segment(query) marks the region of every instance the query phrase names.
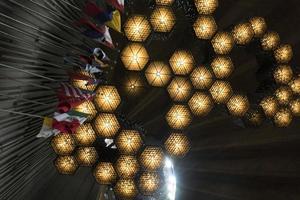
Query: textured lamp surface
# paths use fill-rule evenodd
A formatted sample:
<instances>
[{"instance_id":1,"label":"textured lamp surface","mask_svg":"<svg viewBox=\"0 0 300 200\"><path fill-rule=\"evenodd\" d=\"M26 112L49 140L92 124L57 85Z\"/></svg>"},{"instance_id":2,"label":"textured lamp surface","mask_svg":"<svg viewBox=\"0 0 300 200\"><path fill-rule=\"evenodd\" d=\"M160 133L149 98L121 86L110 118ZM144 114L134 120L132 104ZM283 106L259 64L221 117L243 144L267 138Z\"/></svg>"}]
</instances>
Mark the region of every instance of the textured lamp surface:
<instances>
[{"instance_id":1,"label":"textured lamp surface","mask_svg":"<svg viewBox=\"0 0 300 200\"><path fill-rule=\"evenodd\" d=\"M195 0L195 5L197 9L200 14L206 14L206 15L214 13L218 6L218 0Z\"/></svg>"},{"instance_id":2,"label":"textured lamp surface","mask_svg":"<svg viewBox=\"0 0 300 200\"><path fill-rule=\"evenodd\" d=\"M267 25L264 19L265 18L259 17L254 17L249 20L249 21L251 25L254 32L254 36L257 37L262 37L267 30Z\"/></svg>"},{"instance_id":3,"label":"textured lamp surface","mask_svg":"<svg viewBox=\"0 0 300 200\"><path fill-rule=\"evenodd\" d=\"M75 141L72 135L68 134L58 134L52 138L51 143L52 147L56 154L61 155L71 155L74 150L76 146Z\"/></svg>"},{"instance_id":4,"label":"textured lamp surface","mask_svg":"<svg viewBox=\"0 0 300 200\"><path fill-rule=\"evenodd\" d=\"M275 95L277 99L279 104L284 105L290 104L289 103L292 99L293 95L292 90L291 91L290 87L286 86L282 86L275 91Z\"/></svg>"},{"instance_id":5,"label":"textured lamp surface","mask_svg":"<svg viewBox=\"0 0 300 200\"><path fill-rule=\"evenodd\" d=\"M105 138L113 138L116 134L120 128L120 126L116 117L114 114L102 113L103 114L99 114L96 119L94 125L98 136Z\"/></svg>"},{"instance_id":6,"label":"textured lamp surface","mask_svg":"<svg viewBox=\"0 0 300 200\"><path fill-rule=\"evenodd\" d=\"M95 84L89 84L88 86L88 81L82 80L77 80L73 79L72 81L72 85L80 89L91 91L94 91L95 90L97 85ZM95 78L95 76L90 74L89 73L84 71L79 71L81 72L77 72L83 75L88 76L92 78Z\"/></svg>"},{"instance_id":7,"label":"textured lamp surface","mask_svg":"<svg viewBox=\"0 0 300 200\"><path fill-rule=\"evenodd\" d=\"M298 99L300 98L296 99L290 102L290 108L294 116L295 116L299 117L300 115L300 99Z\"/></svg>"},{"instance_id":8,"label":"textured lamp surface","mask_svg":"<svg viewBox=\"0 0 300 200\"><path fill-rule=\"evenodd\" d=\"M217 30L217 25L213 17L212 16L208 16L202 15L204 16L199 16L195 23L194 23L193 27L196 35L199 39L203 39L208 40L206 39L211 39Z\"/></svg>"},{"instance_id":9,"label":"textured lamp surface","mask_svg":"<svg viewBox=\"0 0 300 200\"><path fill-rule=\"evenodd\" d=\"M164 154L161 148L160 147L156 147L148 146L143 151L140 156L140 161L141 165L144 169L154 171L152 170L157 170L162 167L164 159Z\"/></svg>"},{"instance_id":10,"label":"textured lamp surface","mask_svg":"<svg viewBox=\"0 0 300 200\"><path fill-rule=\"evenodd\" d=\"M113 184L115 181L117 177L117 175L115 171L112 163L106 162L100 162L96 167L94 171L94 176L96 180L99 184L108 185Z\"/></svg>"},{"instance_id":11,"label":"textured lamp surface","mask_svg":"<svg viewBox=\"0 0 300 200\"><path fill-rule=\"evenodd\" d=\"M190 78L194 87L197 89L206 89L210 88L213 82L213 76L211 72L204 66L200 66L193 70L193 71L190 76Z\"/></svg>"},{"instance_id":12,"label":"textured lamp surface","mask_svg":"<svg viewBox=\"0 0 300 200\"><path fill-rule=\"evenodd\" d=\"M190 144L189 140L187 136L181 133L172 133L166 141L165 144L165 148L169 155L170 155L174 157L183 157L189 152L190 148Z\"/></svg>"},{"instance_id":13,"label":"textured lamp surface","mask_svg":"<svg viewBox=\"0 0 300 200\"><path fill-rule=\"evenodd\" d=\"M234 66L230 57L222 56L218 56L212 61L211 66L216 77L221 79L226 78L228 78L232 73L234 69Z\"/></svg>"},{"instance_id":14,"label":"textured lamp surface","mask_svg":"<svg viewBox=\"0 0 300 200\"><path fill-rule=\"evenodd\" d=\"M190 97L192 90L192 86L189 80L190 79L188 79L184 77L175 77L169 85L167 89L170 96L174 101L185 101Z\"/></svg>"},{"instance_id":15,"label":"textured lamp surface","mask_svg":"<svg viewBox=\"0 0 300 200\"><path fill-rule=\"evenodd\" d=\"M288 65L280 65L275 69L274 74L274 78L276 82L276 83L281 84L287 84L292 80L293 76L293 72L292 68Z\"/></svg>"},{"instance_id":16,"label":"textured lamp surface","mask_svg":"<svg viewBox=\"0 0 300 200\"><path fill-rule=\"evenodd\" d=\"M278 63L286 63L290 62L291 58L292 60L293 55L293 51L291 45L280 45L274 52L275 59L276 59Z\"/></svg>"},{"instance_id":17,"label":"textured lamp surface","mask_svg":"<svg viewBox=\"0 0 300 200\"><path fill-rule=\"evenodd\" d=\"M269 97L265 97L260 103L260 107L261 106L264 112L267 117L273 117L275 115L277 111L279 106L278 105L278 101L273 97L267 96Z\"/></svg>"},{"instance_id":18,"label":"textured lamp surface","mask_svg":"<svg viewBox=\"0 0 300 200\"><path fill-rule=\"evenodd\" d=\"M163 62L156 61L151 63L150 64L147 69L145 73L145 75L149 84L156 87L160 87L164 86L168 84L172 76L172 74L171 70L169 66Z\"/></svg>"},{"instance_id":19,"label":"textured lamp surface","mask_svg":"<svg viewBox=\"0 0 300 200\"><path fill-rule=\"evenodd\" d=\"M174 0L156 0L156 4L159 5L169 5L173 4Z\"/></svg>"},{"instance_id":20,"label":"textured lamp surface","mask_svg":"<svg viewBox=\"0 0 300 200\"><path fill-rule=\"evenodd\" d=\"M192 121L192 117L190 112L186 105L173 105L172 107L167 114L166 117L167 122L171 128L179 130L186 128Z\"/></svg>"},{"instance_id":21,"label":"textured lamp surface","mask_svg":"<svg viewBox=\"0 0 300 200\"><path fill-rule=\"evenodd\" d=\"M278 34L279 33L273 32L268 32L262 37L261 42L261 43L263 50L267 51L274 50L277 48L280 42L280 38Z\"/></svg>"},{"instance_id":22,"label":"textured lamp surface","mask_svg":"<svg viewBox=\"0 0 300 200\"><path fill-rule=\"evenodd\" d=\"M258 110L250 109L252 110L249 110L246 114L245 119L248 124L252 126L257 127L261 125L263 123L264 119L264 115L262 111Z\"/></svg>"},{"instance_id":23,"label":"textured lamp surface","mask_svg":"<svg viewBox=\"0 0 300 200\"><path fill-rule=\"evenodd\" d=\"M274 118L274 122L277 127L288 127L291 123L293 119L293 117L292 113L289 109L281 108L283 109L279 109L277 113L275 114Z\"/></svg>"},{"instance_id":24,"label":"textured lamp surface","mask_svg":"<svg viewBox=\"0 0 300 200\"><path fill-rule=\"evenodd\" d=\"M95 101L101 111L108 112L112 112L116 110L119 105L121 101L121 99L116 88L113 86L100 86L97 90L96 94Z\"/></svg>"},{"instance_id":25,"label":"textured lamp surface","mask_svg":"<svg viewBox=\"0 0 300 200\"><path fill-rule=\"evenodd\" d=\"M212 45L215 52L215 53L224 55L225 54L229 54L231 51L234 45L234 39L230 33L224 32L218 32L214 37L212 40Z\"/></svg>"},{"instance_id":26,"label":"textured lamp surface","mask_svg":"<svg viewBox=\"0 0 300 200\"><path fill-rule=\"evenodd\" d=\"M233 95L229 100L227 103L227 107L231 115L232 114L234 116L241 117L245 115L248 110L250 105L248 100L246 96L240 95Z\"/></svg>"},{"instance_id":27,"label":"textured lamp surface","mask_svg":"<svg viewBox=\"0 0 300 200\"><path fill-rule=\"evenodd\" d=\"M88 167L92 166L96 163L98 158L98 154L95 148L93 147L81 147L77 149L75 154L76 160L77 160L79 165Z\"/></svg>"},{"instance_id":28,"label":"textured lamp surface","mask_svg":"<svg viewBox=\"0 0 300 200\"><path fill-rule=\"evenodd\" d=\"M150 21L155 32L170 32L174 26L176 21L175 15L170 7L163 6L159 6L157 7L156 7L150 17Z\"/></svg>"},{"instance_id":29,"label":"textured lamp surface","mask_svg":"<svg viewBox=\"0 0 300 200\"><path fill-rule=\"evenodd\" d=\"M193 70L194 66L194 60L193 56L190 52L182 50L179 50L175 52L170 59L170 64L173 71L176 75L186 75L190 73Z\"/></svg>"},{"instance_id":30,"label":"textured lamp surface","mask_svg":"<svg viewBox=\"0 0 300 200\"><path fill-rule=\"evenodd\" d=\"M143 143L142 139L139 132L134 130L123 130L117 137L116 141L116 145L119 150L122 154L129 155L135 155L139 150L142 147Z\"/></svg>"},{"instance_id":31,"label":"textured lamp surface","mask_svg":"<svg viewBox=\"0 0 300 200\"><path fill-rule=\"evenodd\" d=\"M75 173L78 167L78 164L76 160L73 156L60 156L55 160L55 164L56 168L59 173L67 175L71 175Z\"/></svg>"},{"instance_id":32,"label":"textured lamp surface","mask_svg":"<svg viewBox=\"0 0 300 200\"><path fill-rule=\"evenodd\" d=\"M147 51L143 45L138 43L132 43L130 44L124 48L121 54L121 59L126 69L133 71L139 71L143 70L143 69L148 62L149 60L149 56Z\"/></svg>"},{"instance_id":33,"label":"textured lamp surface","mask_svg":"<svg viewBox=\"0 0 300 200\"><path fill-rule=\"evenodd\" d=\"M97 137L97 136L91 125L92 124L86 123L82 125L76 130L76 132L73 136L78 146L91 146L95 141Z\"/></svg>"},{"instance_id":34,"label":"textured lamp surface","mask_svg":"<svg viewBox=\"0 0 300 200\"><path fill-rule=\"evenodd\" d=\"M211 92L212 97L216 103L227 103L227 102L230 98L233 92L231 87L229 83L230 82L224 81L216 80L210 89L210 94Z\"/></svg>"},{"instance_id":35,"label":"textured lamp surface","mask_svg":"<svg viewBox=\"0 0 300 200\"><path fill-rule=\"evenodd\" d=\"M251 41L254 36L254 32L250 23L243 23L236 25L232 31L233 36L236 43L240 45L245 45L251 42Z\"/></svg>"},{"instance_id":36,"label":"textured lamp surface","mask_svg":"<svg viewBox=\"0 0 300 200\"><path fill-rule=\"evenodd\" d=\"M299 96L300 92L300 78L299 76L295 78L289 83L289 85L292 90L294 94L298 94Z\"/></svg>"},{"instance_id":37,"label":"textured lamp surface","mask_svg":"<svg viewBox=\"0 0 300 200\"><path fill-rule=\"evenodd\" d=\"M160 185L160 178L158 173L154 172L144 172L141 176L139 180L139 188L142 193L142 194L147 195L152 195L159 189Z\"/></svg>"},{"instance_id":38,"label":"textured lamp surface","mask_svg":"<svg viewBox=\"0 0 300 200\"><path fill-rule=\"evenodd\" d=\"M196 92L189 101L188 104L193 114L197 116L201 116L202 117L207 115L212 109L214 105L213 100L210 95L207 94L203 92Z\"/></svg>"},{"instance_id":39,"label":"textured lamp surface","mask_svg":"<svg viewBox=\"0 0 300 200\"><path fill-rule=\"evenodd\" d=\"M137 195L138 194L138 190L135 184L135 181L131 179L122 179L118 180L114 188L114 191L118 199L125 200L130 200L134 199Z\"/></svg>"},{"instance_id":40,"label":"textured lamp surface","mask_svg":"<svg viewBox=\"0 0 300 200\"><path fill-rule=\"evenodd\" d=\"M133 156L129 156L123 155L118 158L118 159L115 166L116 171L120 178L134 178L134 177L137 173L139 169L139 165L137 159Z\"/></svg>"},{"instance_id":41,"label":"textured lamp surface","mask_svg":"<svg viewBox=\"0 0 300 200\"><path fill-rule=\"evenodd\" d=\"M126 92L129 96L135 96L140 94L143 90L145 86L145 84L142 78L139 74L135 73L130 73L124 80L123 86Z\"/></svg>"},{"instance_id":42,"label":"textured lamp surface","mask_svg":"<svg viewBox=\"0 0 300 200\"><path fill-rule=\"evenodd\" d=\"M87 121L90 121L94 119L97 113L97 111L94 104L92 103L94 102L89 101L85 101L85 102L78 106L74 108L74 110L79 112L84 113L88 115Z\"/></svg>"},{"instance_id":43,"label":"textured lamp surface","mask_svg":"<svg viewBox=\"0 0 300 200\"><path fill-rule=\"evenodd\" d=\"M124 30L125 34L129 40L136 42L142 42L146 40L147 39L151 32L151 26L146 16L139 15L135 15L135 16L130 17L127 21L124 26Z\"/></svg>"}]
</instances>

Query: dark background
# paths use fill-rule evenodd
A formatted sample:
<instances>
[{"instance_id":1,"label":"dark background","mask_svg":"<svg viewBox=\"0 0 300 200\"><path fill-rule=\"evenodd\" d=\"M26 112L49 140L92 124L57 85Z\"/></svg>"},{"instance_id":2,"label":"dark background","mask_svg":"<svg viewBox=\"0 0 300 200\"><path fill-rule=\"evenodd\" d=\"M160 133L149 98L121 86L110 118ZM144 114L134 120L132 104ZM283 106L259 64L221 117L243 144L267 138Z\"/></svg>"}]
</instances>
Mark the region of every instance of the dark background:
<instances>
[{"instance_id":1,"label":"dark background","mask_svg":"<svg viewBox=\"0 0 300 200\"><path fill-rule=\"evenodd\" d=\"M266 122L261 128L245 128L240 121L229 116L222 107L217 107L208 117L194 120L193 124L186 132L191 139L192 149L185 159L175 161L175 168L177 179L177 200L197 199L218 200L267 200L295 200L300 198L300 149L299 120L295 120L288 129L275 128L271 122ZM53 113L56 104L55 91L59 82L68 80L64 69L71 68L62 64L62 57L66 52L79 51L78 45L85 44L95 47L95 43L83 38L71 25L72 20L80 16L80 12L69 4L82 6L82 1L31 0L25 2L21 0L5 0L0 2L0 54L1 108L44 116ZM35 135L39 132L42 123L41 119L9 114L2 111L0 117L0 200L27 200L32 199L59 200L74 199L78 200L95 199L99 189L89 169L80 168L74 176L62 176L57 173L52 163L55 157L48 140L36 139ZM282 42L291 44L294 50L293 67L297 70L300 49L299 34L300 7L298 0L220 0L220 5L216 13L216 20L220 29L226 30L236 24L253 16L264 16L270 30L276 31L280 34ZM118 62L114 80L123 95L123 102L118 111L126 114L131 120L138 120L143 124L149 136L159 141L169 135L164 116L170 105L166 90L146 87L138 95L129 97L124 95L121 75L122 69ZM180 18L169 41L163 43L153 37L153 43L146 45L152 59L167 59L176 48L186 48L192 50L198 64L202 63L207 43L193 43L192 37L175 37L182 34L192 35L189 21L181 18L185 13L179 9L175 14ZM231 56L235 64L236 70L230 80L235 91L242 91L253 97L252 102L256 99L256 91L260 83L257 77L258 64L252 48L236 48ZM113 34L114 39L119 43L119 49L127 42L121 35ZM21 72L6 66L11 66L25 71ZM109 52L117 59L118 52ZM32 73L39 74L49 78L38 77ZM145 81L141 74L134 75ZM139 1L141 10L145 9L143 4Z\"/></svg>"}]
</instances>

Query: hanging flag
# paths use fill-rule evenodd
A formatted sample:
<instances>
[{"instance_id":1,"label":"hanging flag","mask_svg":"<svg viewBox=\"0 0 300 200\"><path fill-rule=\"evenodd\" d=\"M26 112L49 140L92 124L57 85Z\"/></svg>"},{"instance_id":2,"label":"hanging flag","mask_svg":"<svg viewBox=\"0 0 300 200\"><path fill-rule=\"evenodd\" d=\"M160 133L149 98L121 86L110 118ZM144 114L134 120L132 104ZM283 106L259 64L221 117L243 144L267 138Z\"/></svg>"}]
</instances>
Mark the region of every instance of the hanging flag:
<instances>
[{"instance_id":1,"label":"hanging flag","mask_svg":"<svg viewBox=\"0 0 300 200\"><path fill-rule=\"evenodd\" d=\"M113 11L108 9L106 10L100 7L96 4L93 2L88 2L87 4L86 2L85 8L83 10L86 15L91 17L95 19L99 24L103 24L111 20L112 20L113 16Z\"/></svg>"},{"instance_id":2,"label":"hanging flag","mask_svg":"<svg viewBox=\"0 0 300 200\"><path fill-rule=\"evenodd\" d=\"M103 73L103 71L97 67L93 65L87 64L84 66L83 65L83 69L87 72L91 74L99 73Z\"/></svg>"},{"instance_id":3,"label":"hanging flag","mask_svg":"<svg viewBox=\"0 0 300 200\"><path fill-rule=\"evenodd\" d=\"M96 83L97 83L97 79L91 77L83 74L81 73L69 73L70 78L73 80L80 80L85 81L88 83L85 85L92 85Z\"/></svg>"},{"instance_id":4,"label":"hanging flag","mask_svg":"<svg viewBox=\"0 0 300 200\"><path fill-rule=\"evenodd\" d=\"M93 61L92 58L84 55L79 55L80 59L80 61L84 63L85 64L92 64Z\"/></svg>"},{"instance_id":5,"label":"hanging flag","mask_svg":"<svg viewBox=\"0 0 300 200\"><path fill-rule=\"evenodd\" d=\"M97 41L98 42L99 42L104 45L110 48L115 48L110 34L109 29L107 26L103 26L105 27L105 31L103 37L103 38L94 39Z\"/></svg>"},{"instance_id":6,"label":"hanging flag","mask_svg":"<svg viewBox=\"0 0 300 200\"><path fill-rule=\"evenodd\" d=\"M56 129L53 129L53 119L48 117L44 117L43 125L39 133L36 137L39 138L48 138L54 135L56 135L60 133L60 131Z\"/></svg>"},{"instance_id":7,"label":"hanging flag","mask_svg":"<svg viewBox=\"0 0 300 200\"><path fill-rule=\"evenodd\" d=\"M123 13L124 11L124 0L106 0L106 2L114 7Z\"/></svg>"},{"instance_id":8,"label":"hanging flag","mask_svg":"<svg viewBox=\"0 0 300 200\"><path fill-rule=\"evenodd\" d=\"M106 25L111 28L118 32L121 32L121 15L119 11L117 10L113 12L112 15L112 19L110 21L106 22Z\"/></svg>"},{"instance_id":9,"label":"hanging flag","mask_svg":"<svg viewBox=\"0 0 300 200\"><path fill-rule=\"evenodd\" d=\"M108 57L104 51L100 48L95 48L93 51L93 57L97 57L96 58L102 61L110 61L109 57Z\"/></svg>"},{"instance_id":10,"label":"hanging flag","mask_svg":"<svg viewBox=\"0 0 300 200\"><path fill-rule=\"evenodd\" d=\"M69 98L80 98L89 99L95 95L95 94L89 91L82 90L71 85L66 83L61 83L61 87L58 91L58 96L60 100L63 100Z\"/></svg>"},{"instance_id":11,"label":"hanging flag","mask_svg":"<svg viewBox=\"0 0 300 200\"><path fill-rule=\"evenodd\" d=\"M54 113L53 122L53 129L59 130L62 133L75 133L78 127L86 121L88 116L87 114L75 111L70 111L67 113Z\"/></svg>"},{"instance_id":12,"label":"hanging flag","mask_svg":"<svg viewBox=\"0 0 300 200\"><path fill-rule=\"evenodd\" d=\"M69 98L62 100L61 99L58 105L57 109L59 113L66 113L78 106L82 104L87 101L92 101L94 96L93 97L92 95L90 99L80 98Z\"/></svg>"},{"instance_id":13,"label":"hanging flag","mask_svg":"<svg viewBox=\"0 0 300 200\"><path fill-rule=\"evenodd\" d=\"M104 26L102 25L98 26L89 20L84 18L82 18L75 22L75 25L83 29L82 32L82 34L93 39L105 38L104 37L104 35L106 30Z\"/></svg>"}]
</instances>

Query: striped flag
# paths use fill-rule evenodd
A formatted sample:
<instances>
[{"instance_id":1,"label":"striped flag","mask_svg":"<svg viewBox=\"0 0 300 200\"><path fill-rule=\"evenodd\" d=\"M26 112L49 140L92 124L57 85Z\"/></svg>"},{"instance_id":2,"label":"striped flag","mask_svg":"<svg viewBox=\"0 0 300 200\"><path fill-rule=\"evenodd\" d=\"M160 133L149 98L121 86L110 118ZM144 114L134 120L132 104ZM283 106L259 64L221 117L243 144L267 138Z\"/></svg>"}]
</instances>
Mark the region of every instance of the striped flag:
<instances>
[{"instance_id":1,"label":"striped flag","mask_svg":"<svg viewBox=\"0 0 300 200\"><path fill-rule=\"evenodd\" d=\"M48 138L54 135L56 135L60 133L60 131L56 129L53 129L53 119L48 117L44 117L43 125L39 133L36 137L39 138Z\"/></svg>"},{"instance_id":2,"label":"striped flag","mask_svg":"<svg viewBox=\"0 0 300 200\"><path fill-rule=\"evenodd\" d=\"M58 92L58 96L60 100L63 100L69 98L83 98L88 100L89 99L94 97L95 95L95 93L87 91L82 90L71 85L67 83L61 83L61 87L59 91Z\"/></svg>"},{"instance_id":3,"label":"striped flag","mask_svg":"<svg viewBox=\"0 0 300 200\"><path fill-rule=\"evenodd\" d=\"M75 133L78 127L84 123L87 119L88 115L87 114L75 111L70 111L67 113L54 113L52 128L61 132L59 133Z\"/></svg>"},{"instance_id":4,"label":"striped flag","mask_svg":"<svg viewBox=\"0 0 300 200\"><path fill-rule=\"evenodd\" d=\"M87 2L85 6L84 10L83 10L86 15L91 17L95 19L98 23L103 24L108 21L112 20L113 15L113 11L111 10L106 10L100 7L96 4L93 2Z\"/></svg>"},{"instance_id":5,"label":"striped flag","mask_svg":"<svg viewBox=\"0 0 300 200\"><path fill-rule=\"evenodd\" d=\"M112 40L109 30L109 28L108 27L104 25L104 30L105 30L102 38L98 37L100 38L94 39L94 40L110 48L115 48L115 47Z\"/></svg>"}]
</instances>

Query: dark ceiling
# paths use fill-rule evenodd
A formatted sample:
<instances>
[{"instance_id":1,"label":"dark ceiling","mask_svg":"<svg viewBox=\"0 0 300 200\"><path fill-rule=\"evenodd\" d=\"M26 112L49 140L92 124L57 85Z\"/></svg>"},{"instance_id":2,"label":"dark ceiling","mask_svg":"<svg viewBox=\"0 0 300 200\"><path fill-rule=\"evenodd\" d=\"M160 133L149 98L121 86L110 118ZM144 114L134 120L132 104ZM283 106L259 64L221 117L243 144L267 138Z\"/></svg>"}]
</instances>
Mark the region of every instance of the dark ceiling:
<instances>
[{"instance_id":1,"label":"dark ceiling","mask_svg":"<svg viewBox=\"0 0 300 200\"><path fill-rule=\"evenodd\" d=\"M177 200L197 199L216 200L296 200L300 198L300 129L299 120L295 120L289 128L283 129L276 128L269 121L259 128L246 128L240 121L229 116L223 108L217 108L206 118L195 119L191 127L186 131L192 142L191 152L183 159L175 161L175 168L177 179ZM81 36L72 26L72 21L80 16L80 11L76 7L82 7L82 1L72 0L5 0L0 2L0 88L1 110L11 110L44 116L53 113L56 105L55 91L60 81L67 81L67 76L65 70L70 68L62 63L62 56L71 52L82 52L81 46L88 47L96 47L95 43ZM89 169L80 168L74 176L62 176L57 173L52 163L55 157L48 140L36 139L35 136L41 127L42 120L8 113L0 111L0 200L25 200L34 199L55 200L79 200L96 199L99 189ZM264 16L270 29L276 31L280 34L282 42L292 44L294 52L293 67L298 70L297 65L300 61L300 8L298 0L220 0L220 5L216 13L216 20L220 29L226 30L234 25L253 16ZM163 117L171 105L165 90L147 87L138 95L129 97L124 94L123 90L122 78L137 75L125 73L117 63L114 80L123 95L123 102L119 110L132 120L140 121L146 129L148 136L160 141L166 137L169 132ZM193 43L193 34L190 27L190 21L185 19L183 10L177 9L176 14L180 20L167 41L162 42L155 35L147 45L151 59L167 59L177 47L192 50L198 64L208 62L203 55L207 53L207 44L201 42ZM261 81L257 78L259 67L253 49L249 48L234 50L231 56L236 66L236 70L230 80L234 89L254 97ZM112 34L120 49L127 42L122 35ZM149 13L147 6L137 0L135 6L139 12ZM118 60L118 52L110 51L110 55ZM145 81L139 73L138 77Z\"/></svg>"}]
</instances>

